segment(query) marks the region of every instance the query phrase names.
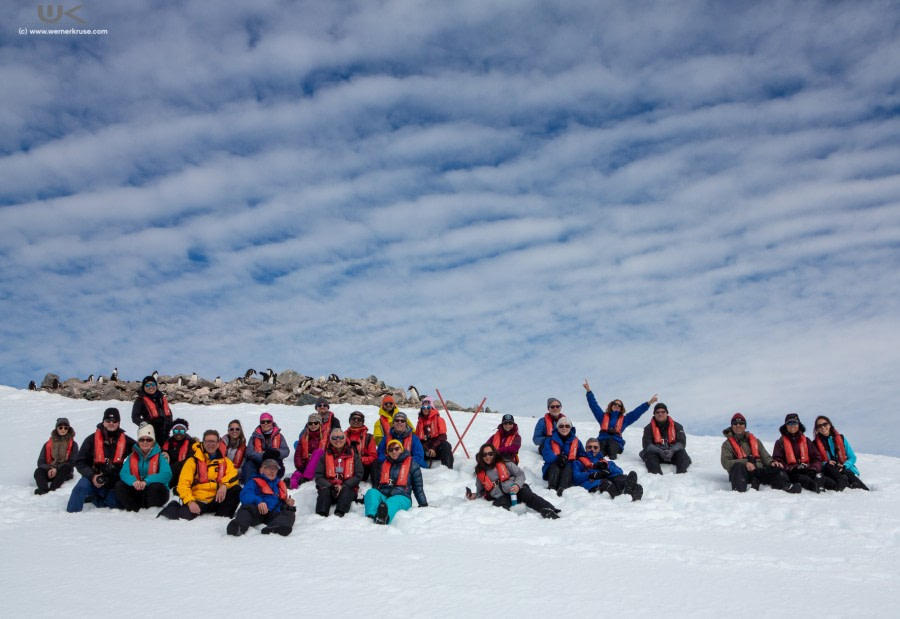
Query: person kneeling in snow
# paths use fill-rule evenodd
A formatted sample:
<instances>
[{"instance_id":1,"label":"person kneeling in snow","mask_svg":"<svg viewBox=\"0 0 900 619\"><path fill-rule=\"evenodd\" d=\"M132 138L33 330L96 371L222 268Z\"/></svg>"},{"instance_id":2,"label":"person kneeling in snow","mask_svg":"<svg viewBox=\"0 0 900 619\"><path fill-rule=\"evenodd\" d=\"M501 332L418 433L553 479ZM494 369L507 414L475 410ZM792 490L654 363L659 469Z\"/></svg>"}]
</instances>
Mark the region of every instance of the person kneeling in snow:
<instances>
[{"instance_id":1,"label":"person kneeling in snow","mask_svg":"<svg viewBox=\"0 0 900 619\"><path fill-rule=\"evenodd\" d=\"M590 492L605 492L613 499L621 494L630 495L633 501L639 501L643 495L643 487L637 483L637 473L632 471L625 475L622 469L614 462L605 460L601 452L601 444L598 438L590 438L585 445L586 456L578 459L573 463L573 477L574 483L583 487Z\"/></svg>"},{"instance_id":2,"label":"person kneeling in snow","mask_svg":"<svg viewBox=\"0 0 900 619\"><path fill-rule=\"evenodd\" d=\"M274 533L284 536L291 534L294 523L296 509L294 499L287 494L287 488L284 482L278 478L279 464L276 459L267 459L260 465L260 473L254 476L244 487L240 494L241 507L226 528L226 534L233 536L242 536L252 525L267 524L260 532L266 534Z\"/></svg>"},{"instance_id":3,"label":"person kneeling in snow","mask_svg":"<svg viewBox=\"0 0 900 619\"><path fill-rule=\"evenodd\" d=\"M137 432L137 442L131 454L124 464L119 474L120 480L116 485L116 495L126 510L136 512L141 509L164 506L169 497L169 483L172 473L168 460L164 457L159 446L155 441L154 427L147 423L142 423Z\"/></svg>"},{"instance_id":4,"label":"person kneeling in snow","mask_svg":"<svg viewBox=\"0 0 900 619\"><path fill-rule=\"evenodd\" d=\"M241 489L238 483L238 474L231 460L221 455L219 451L219 433L215 430L208 430L204 433L202 444L194 443L192 456L184 462L177 486L176 492L184 504L180 505L175 501L170 502L158 515L174 520L181 519L191 520L202 514L213 512L217 516L231 518L237 508Z\"/></svg>"},{"instance_id":5,"label":"person kneeling in snow","mask_svg":"<svg viewBox=\"0 0 900 619\"><path fill-rule=\"evenodd\" d=\"M557 519L560 511L547 501L533 492L527 484L524 472L512 461L504 462L496 448L491 443L487 443L480 448L476 458L476 492L472 492L467 488L467 499L472 500L482 497L487 500L491 500L494 506L509 510L513 504L513 500L520 501L530 508L540 513L543 518Z\"/></svg>"},{"instance_id":6,"label":"person kneeling in snow","mask_svg":"<svg viewBox=\"0 0 900 619\"><path fill-rule=\"evenodd\" d=\"M727 440L722 443L720 461L722 466L728 473L733 491L746 492L748 484L757 491L762 483L768 485L775 489L782 489L790 493L798 493L802 490L800 484L792 484L784 470L773 465L773 460L763 444L752 434L746 431L746 418L739 411L732 416L730 427L722 431Z\"/></svg>"},{"instance_id":7,"label":"person kneeling in snow","mask_svg":"<svg viewBox=\"0 0 900 619\"><path fill-rule=\"evenodd\" d=\"M386 446L386 459L381 463L378 478L372 480L376 487L368 490L364 496L365 515L374 520L376 524L387 524L392 521L397 511L408 510L411 506L410 495L414 493L419 507L427 507L427 499L424 492L421 470L400 441L392 438Z\"/></svg>"}]
</instances>

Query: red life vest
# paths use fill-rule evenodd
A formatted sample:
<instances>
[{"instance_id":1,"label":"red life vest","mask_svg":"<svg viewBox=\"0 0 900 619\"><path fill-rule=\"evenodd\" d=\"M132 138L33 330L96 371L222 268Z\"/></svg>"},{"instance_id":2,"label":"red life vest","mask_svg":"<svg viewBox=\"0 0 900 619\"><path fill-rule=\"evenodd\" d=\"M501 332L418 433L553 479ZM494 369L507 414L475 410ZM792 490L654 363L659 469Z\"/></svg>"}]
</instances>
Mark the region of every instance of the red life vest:
<instances>
[{"instance_id":1,"label":"red life vest","mask_svg":"<svg viewBox=\"0 0 900 619\"><path fill-rule=\"evenodd\" d=\"M391 428L391 421L386 417L379 415L379 421L383 432L383 436L389 436Z\"/></svg>"},{"instance_id":2,"label":"red life vest","mask_svg":"<svg viewBox=\"0 0 900 619\"><path fill-rule=\"evenodd\" d=\"M573 461L577 459L577 455L579 443L578 439L572 440L568 451L567 458L569 461ZM559 455L561 452L560 444L555 441L551 441L551 447L555 455Z\"/></svg>"},{"instance_id":3,"label":"red life vest","mask_svg":"<svg viewBox=\"0 0 900 619\"><path fill-rule=\"evenodd\" d=\"M847 459L846 451L842 436L832 428L832 436L834 440L835 448L835 461L839 464L843 464ZM817 435L815 442L823 462L828 462L830 458L822 436Z\"/></svg>"},{"instance_id":4,"label":"red life vest","mask_svg":"<svg viewBox=\"0 0 900 619\"><path fill-rule=\"evenodd\" d=\"M760 458L757 438L752 434L746 431L746 435L750 444L752 460L759 460ZM728 437L728 439L732 447L736 459L746 459L747 457L745 453L733 435Z\"/></svg>"},{"instance_id":5,"label":"red life vest","mask_svg":"<svg viewBox=\"0 0 900 619\"><path fill-rule=\"evenodd\" d=\"M368 450L369 444L373 438L372 436L368 434L368 430L366 426L363 426L357 430L352 428L349 428L345 431L347 442L351 447L355 451L361 455Z\"/></svg>"},{"instance_id":6,"label":"red life vest","mask_svg":"<svg viewBox=\"0 0 900 619\"><path fill-rule=\"evenodd\" d=\"M146 396L143 396L142 400L148 412L150 419L158 419L160 415L155 403L152 399ZM163 412L163 416L166 418L172 418L172 414L167 400L164 395L162 398Z\"/></svg>"},{"instance_id":7,"label":"red life vest","mask_svg":"<svg viewBox=\"0 0 900 619\"><path fill-rule=\"evenodd\" d=\"M208 469L210 464L216 464L217 468L217 473L215 481L217 485L222 485L225 472L227 467L224 461L220 461L217 459L208 461L197 459L195 456L196 464L194 482L195 484L200 483L204 484L209 482Z\"/></svg>"},{"instance_id":8,"label":"red life vest","mask_svg":"<svg viewBox=\"0 0 900 619\"><path fill-rule=\"evenodd\" d=\"M432 439L446 433L446 425L442 431L441 424L441 419L436 410L432 409L434 413L424 418L420 415L418 424L415 431L416 435L421 439Z\"/></svg>"},{"instance_id":9,"label":"red life vest","mask_svg":"<svg viewBox=\"0 0 900 619\"><path fill-rule=\"evenodd\" d=\"M594 464L590 459L584 456L580 457L576 459L584 466L586 470L589 470L593 468Z\"/></svg>"},{"instance_id":10,"label":"red life vest","mask_svg":"<svg viewBox=\"0 0 900 619\"><path fill-rule=\"evenodd\" d=\"M310 456L310 432L308 429L300 438L298 446L302 460L307 461ZM324 437L327 435L320 431L319 436L319 448L325 448L325 441Z\"/></svg>"},{"instance_id":11,"label":"red life vest","mask_svg":"<svg viewBox=\"0 0 900 619\"><path fill-rule=\"evenodd\" d=\"M102 430L97 429L94 435L94 464L99 465L104 464L106 460L104 449L104 439ZM122 464L125 458L126 440L124 432L120 432L115 448L114 455L111 461L112 464Z\"/></svg>"},{"instance_id":12,"label":"red life vest","mask_svg":"<svg viewBox=\"0 0 900 619\"><path fill-rule=\"evenodd\" d=\"M785 458L788 464L792 466L798 463L797 457L795 456L792 442L788 436L783 435L782 439ZM802 463L808 464L810 463L807 444L807 440L804 434L798 433L797 435L800 454L798 459Z\"/></svg>"},{"instance_id":13,"label":"red life vest","mask_svg":"<svg viewBox=\"0 0 900 619\"><path fill-rule=\"evenodd\" d=\"M53 440L52 438L47 441L45 445L45 460L47 464L52 464L52 446ZM68 461L72 451L74 439L70 436L67 441L67 447L65 459L64 461Z\"/></svg>"},{"instance_id":14,"label":"red life vest","mask_svg":"<svg viewBox=\"0 0 900 619\"><path fill-rule=\"evenodd\" d=\"M322 419L320 427L320 436L325 437L330 437L331 428L334 415L331 411L328 411L327 419ZM323 442L326 442L323 438Z\"/></svg>"},{"instance_id":15,"label":"red life vest","mask_svg":"<svg viewBox=\"0 0 900 619\"><path fill-rule=\"evenodd\" d=\"M551 437L557 420L558 418L554 419L549 413L544 414L545 429L545 433L546 437Z\"/></svg>"},{"instance_id":16,"label":"red life vest","mask_svg":"<svg viewBox=\"0 0 900 619\"><path fill-rule=\"evenodd\" d=\"M477 473L477 477L484 488L486 497L491 492L495 485L495 483L488 477L486 469ZM502 483L508 480L511 477L504 462L500 461L496 465L496 469L498 473L498 483Z\"/></svg>"},{"instance_id":17,"label":"red life vest","mask_svg":"<svg viewBox=\"0 0 900 619\"><path fill-rule=\"evenodd\" d=\"M675 423L673 419L669 416L667 431L667 441L670 445L676 441L676 434ZM654 444L659 445L663 442L660 431L655 418L651 420L651 427L653 435L653 440Z\"/></svg>"},{"instance_id":18,"label":"red life vest","mask_svg":"<svg viewBox=\"0 0 900 619\"><path fill-rule=\"evenodd\" d=\"M618 413L618 417L614 429L616 434L621 434L624 422L625 415L623 410L622 412ZM610 419L611 415L609 411L606 411L603 416L603 419L601 425L601 432L609 432L609 427Z\"/></svg>"},{"instance_id":19,"label":"red life vest","mask_svg":"<svg viewBox=\"0 0 900 619\"><path fill-rule=\"evenodd\" d=\"M500 430L497 430L492 436L489 441L495 449L499 451L500 447L509 447L513 445L517 434L517 432L512 432L504 436ZM518 454L513 454L513 460L517 465L519 461Z\"/></svg>"},{"instance_id":20,"label":"red life vest","mask_svg":"<svg viewBox=\"0 0 900 619\"><path fill-rule=\"evenodd\" d=\"M246 447L246 445L241 445L237 448L233 462L236 468L240 468L244 458ZM219 441L219 451L223 457L227 457L228 449L228 443L224 438Z\"/></svg>"},{"instance_id":21,"label":"red life vest","mask_svg":"<svg viewBox=\"0 0 900 619\"><path fill-rule=\"evenodd\" d=\"M129 465L131 474L139 481L145 480L140 476L139 469L140 456L136 453L132 453L129 459ZM158 452L148 460L148 469L147 474L148 476L156 474L159 472L159 461L160 453Z\"/></svg>"},{"instance_id":22,"label":"red life vest","mask_svg":"<svg viewBox=\"0 0 900 619\"><path fill-rule=\"evenodd\" d=\"M190 445L190 441L186 438L181 441L182 444L179 448L176 462L180 462L186 459L188 453L188 449ZM163 449L167 454L173 443L170 439L165 442L163 446Z\"/></svg>"},{"instance_id":23,"label":"red life vest","mask_svg":"<svg viewBox=\"0 0 900 619\"><path fill-rule=\"evenodd\" d=\"M354 455L352 450L342 452L336 456L329 449L325 454L325 478L329 480L339 480L344 481L354 476ZM337 470L338 465L343 467L342 473L338 477Z\"/></svg>"},{"instance_id":24,"label":"red life vest","mask_svg":"<svg viewBox=\"0 0 900 619\"><path fill-rule=\"evenodd\" d=\"M395 480L393 480L393 485L396 486L404 487L408 485L409 475L412 459L411 457L407 457L400 466L399 477ZM380 479L380 484L391 484L392 482L390 477L391 465L394 463L388 457L382 464Z\"/></svg>"},{"instance_id":25,"label":"red life vest","mask_svg":"<svg viewBox=\"0 0 900 619\"><path fill-rule=\"evenodd\" d=\"M274 449L280 449L282 438L279 427L274 427L274 428L270 436L270 446ZM266 446L262 439L258 436L254 438L254 445L256 453L262 453ZM260 426L258 426L254 432L254 434L263 434Z\"/></svg>"},{"instance_id":26,"label":"red life vest","mask_svg":"<svg viewBox=\"0 0 900 619\"><path fill-rule=\"evenodd\" d=\"M262 494L267 495L275 495L268 483L263 479L259 477L254 477L253 480L258 486ZM277 487L278 489L278 496L280 500L285 501L287 500L287 489L283 480L279 480Z\"/></svg>"}]
</instances>

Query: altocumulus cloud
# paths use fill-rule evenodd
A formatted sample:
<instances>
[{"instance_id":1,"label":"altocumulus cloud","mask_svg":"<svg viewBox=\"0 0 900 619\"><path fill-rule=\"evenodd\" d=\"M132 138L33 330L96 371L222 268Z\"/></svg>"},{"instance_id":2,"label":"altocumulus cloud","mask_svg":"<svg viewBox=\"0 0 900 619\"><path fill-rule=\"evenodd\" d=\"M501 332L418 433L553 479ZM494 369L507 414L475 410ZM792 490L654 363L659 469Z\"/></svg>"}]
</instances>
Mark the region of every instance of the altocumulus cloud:
<instances>
[{"instance_id":1,"label":"altocumulus cloud","mask_svg":"<svg viewBox=\"0 0 900 619\"><path fill-rule=\"evenodd\" d=\"M567 413L589 425L581 381L588 377L602 402L618 396L633 406L656 392L692 433L717 433L735 409L745 412L757 433L770 443L785 413L797 410L808 426L818 411L832 415L860 450L899 454L886 432L900 364L900 42L900 8L891 3L679 3L565 2L271 2L239 6L151 2L86 4L79 14L107 36L72 38L2 33L0 76L9 87L0 119L0 310L0 381L19 387L51 370L82 377L118 366L123 376L137 378L152 370L236 376L248 367L292 368L307 374L369 375L474 403L486 395L490 406L521 415L540 415L549 394L560 398ZM3 23L41 27L33 5L2 6Z\"/></svg>"}]
</instances>

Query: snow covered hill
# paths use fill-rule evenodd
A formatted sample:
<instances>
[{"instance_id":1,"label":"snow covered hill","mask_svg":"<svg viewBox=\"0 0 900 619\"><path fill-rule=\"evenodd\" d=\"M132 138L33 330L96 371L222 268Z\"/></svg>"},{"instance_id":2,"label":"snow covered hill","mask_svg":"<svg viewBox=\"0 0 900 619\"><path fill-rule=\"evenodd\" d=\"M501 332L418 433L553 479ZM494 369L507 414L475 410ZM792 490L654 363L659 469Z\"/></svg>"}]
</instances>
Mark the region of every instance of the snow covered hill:
<instances>
[{"instance_id":1,"label":"snow covered hill","mask_svg":"<svg viewBox=\"0 0 900 619\"><path fill-rule=\"evenodd\" d=\"M263 536L252 530L240 538L225 537L225 520L206 516L190 523L155 519L156 511L133 514L87 507L82 514L66 514L65 505L74 481L45 496L35 496L32 475L38 453L58 416L69 417L80 443L94 428L106 406L119 406L127 433L134 435L129 403L81 401L0 386L0 426L4 435L0 481L0 541L3 549L2 586L5 616L138 616L203 613L304 616L316 615L393 617L413 613L423 617L504 616L528 617L571 616L788 616L799 615L894 617L900 576L900 459L860 454L858 467L872 491L791 495L769 489L743 494L732 493L717 459L722 438L689 436L688 450L695 462L687 475L647 476L637 457L640 429L630 428L620 466L638 471L645 498L636 503L570 488L559 500L540 481L540 459L529 442L535 419L516 416L525 441L522 461L532 487L563 510L559 521L547 521L520 505L511 513L463 498L466 485L474 486L473 465L458 449L456 468L424 471L429 507L400 514L389 527L377 527L355 506L345 519L314 515L314 489L308 484L293 493L298 503L298 520L291 537ZM178 404L174 412L190 421L192 435L211 427L222 431L235 416L251 430L263 409L270 411L287 436L295 438L312 407L235 405L202 407ZM499 417L480 415L465 440L471 453L494 430ZM334 410L345 425L351 409L362 409L371 429L376 408L335 405ZM581 440L597 432L596 422L575 422ZM453 417L461 431L472 415L462 413ZM771 450L775 436L760 436Z\"/></svg>"}]
</instances>

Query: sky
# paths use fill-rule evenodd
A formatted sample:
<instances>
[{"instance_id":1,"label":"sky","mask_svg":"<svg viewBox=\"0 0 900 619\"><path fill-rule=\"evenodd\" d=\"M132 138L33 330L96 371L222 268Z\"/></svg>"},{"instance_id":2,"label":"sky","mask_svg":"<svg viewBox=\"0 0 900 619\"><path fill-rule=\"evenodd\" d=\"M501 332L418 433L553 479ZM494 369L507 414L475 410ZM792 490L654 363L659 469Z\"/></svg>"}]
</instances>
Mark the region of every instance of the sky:
<instances>
[{"instance_id":1,"label":"sky","mask_svg":"<svg viewBox=\"0 0 900 619\"><path fill-rule=\"evenodd\" d=\"M588 2L301 2L261 1L234 6L196 2L87 2L54 24L42 23L35 2L6 2L0 8L0 83L4 84L0 128L0 383L21 388L49 373L81 378L118 368L123 378L138 379L154 370L234 378L249 368L293 369L306 375L377 376L394 386L440 391L454 401L527 416L544 414L548 397L559 398L567 415L589 419L582 384L587 378L602 403L620 397L630 409L656 393L691 434L718 434L736 410L747 415L752 430L772 441L786 413L797 411L809 427L817 413L828 414L862 452L900 455L883 424L891 420L900 356L900 6L887 2L720 3ZM106 34L37 34L39 27L105 30Z\"/></svg>"}]
</instances>

